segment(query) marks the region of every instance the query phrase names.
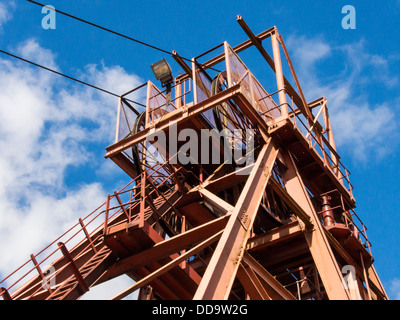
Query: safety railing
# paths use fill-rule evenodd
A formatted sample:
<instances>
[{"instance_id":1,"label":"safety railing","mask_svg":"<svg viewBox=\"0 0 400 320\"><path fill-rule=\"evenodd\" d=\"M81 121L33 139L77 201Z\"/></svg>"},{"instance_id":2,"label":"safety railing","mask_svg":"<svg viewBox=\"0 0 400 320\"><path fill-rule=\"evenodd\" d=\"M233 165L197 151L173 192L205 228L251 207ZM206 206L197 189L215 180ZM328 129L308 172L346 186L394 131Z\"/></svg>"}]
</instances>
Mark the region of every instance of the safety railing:
<instances>
[{"instance_id":1,"label":"safety railing","mask_svg":"<svg viewBox=\"0 0 400 320\"><path fill-rule=\"evenodd\" d=\"M274 123L274 120L281 116L281 110L282 106L274 100L274 96L278 95L282 90L287 96L288 94L284 88L270 94L266 91L246 66L229 45L225 42L225 56L227 71L227 77L229 86L241 83L244 94L261 116L266 123ZM342 163L338 154L321 132L317 132L317 121L311 124L301 113L295 111L294 106L293 98L289 96L288 102L284 103L291 110L290 119L297 128L299 128L305 139L309 141L310 146L321 158L347 190L352 194L353 187L349 178L350 172Z\"/></svg>"},{"instance_id":2,"label":"safety railing","mask_svg":"<svg viewBox=\"0 0 400 320\"><path fill-rule=\"evenodd\" d=\"M275 120L280 118L282 114L281 110L283 106L279 102L278 96L282 91L287 98L284 104L289 111L289 118L302 134L305 140L307 140L310 146L320 157L324 163L332 172L352 196L353 187L349 178L350 172L342 163L339 156L328 140L320 130L321 124L317 121L318 116L312 122L301 113L299 106L296 106L292 98L284 88L272 93L267 92L248 68L229 45L225 41L224 46L226 73L226 87L230 87L240 82L243 93L267 124L269 123L274 124ZM195 92L195 103L200 102L210 96L211 88L211 80L206 75L202 69L197 67L194 63L192 65L194 69L193 73Z\"/></svg>"},{"instance_id":3,"label":"safety railing","mask_svg":"<svg viewBox=\"0 0 400 320\"><path fill-rule=\"evenodd\" d=\"M188 78L180 83L175 83L170 89L161 90L150 81L149 81L126 93L120 97L117 115L116 142L124 139L152 124L167 114L188 104L189 93L193 93L193 103L196 104L210 97L214 94L212 86L212 78L193 59L192 68L192 79ZM224 46L226 74L226 78L225 89L240 82L244 88L243 92L266 121L269 121L280 116L280 108L242 61L229 45L226 42L214 48L215 49ZM206 110L203 115L206 120L209 121L212 127L216 128L215 118L212 114L213 110ZM142 124L141 128L137 127L140 122L138 110L146 110L145 119ZM146 102L145 104L136 101L143 101L145 96ZM168 94L168 90L172 92ZM173 96L169 98L169 94Z\"/></svg>"},{"instance_id":4,"label":"safety railing","mask_svg":"<svg viewBox=\"0 0 400 320\"><path fill-rule=\"evenodd\" d=\"M248 68L230 46L225 42L225 56L227 72L227 80L230 87L238 83L241 83L244 94L265 121L268 122L281 116L280 106L273 100L271 95L267 92Z\"/></svg>"},{"instance_id":5,"label":"safety railing","mask_svg":"<svg viewBox=\"0 0 400 320\"><path fill-rule=\"evenodd\" d=\"M114 227L120 224L131 223L138 223L140 227L150 216L155 215L154 225L159 219L165 219L158 211L157 207L160 203L169 202L169 198L177 191L184 192L184 189L178 177L182 168L176 169L170 166L168 160L162 163L157 162L139 175L134 180L132 188L107 196L104 223L104 228L103 233L107 235L109 227ZM157 198L158 203L154 203ZM114 205L112 205L112 200L114 200ZM124 196L124 200L120 199ZM172 226L171 230L175 229Z\"/></svg>"},{"instance_id":6,"label":"safety railing","mask_svg":"<svg viewBox=\"0 0 400 320\"><path fill-rule=\"evenodd\" d=\"M319 131L318 127L322 125L316 120L312 123L306 120L305 116L298 109L293 107L295 105L291 97L285 104L289 111L289 118L294 125L300 132L303 136L304 139L308 141L310 148L316 152L324 163L332 172L342 184L347 189L351 195L354 188L350 181L349 177L351 173L342 163L338 154L323 134L323 131ZM278 95L280 91L284 91L287 95L286 89L282 89L267 95L266 91L265 91L255 78L254 79L253 84L255 84L261 94L256 98L252 97L254 89L254 85L250 89L247 95L248 99L253 99L253 105L267 123L274 124L275 119L279 118L281 114L281 109L282 105L280 105L274 101L274 96ZM263 105L259 105L261 101L263 101Z\"/></svg>"},{"instance_id":7,"label":"safety railing","mask_svg":"<svg viewBox=\"0 0 400 320\"><path fill-rule=\"evenodd\" d=\"M289 111L289 118L292 122L294 126L298 128L304 139L308 141L310 148L315 151L324 163L348 191L352 196L352 191L354 188L350 181L350 172L342 163L338 154L320 130L318 130L316 124L321 124L317 121L311 124L301 113L297 112L298 110L293 108L293 102L287 104Z\"/></svg>"},{"instance_id":8,"label":"safety railing","mask_svg":"<svg viewBox=\"0 0 400 320\"><path fill-rule=\"evenodd\" d=\"M174 84L171 88L171 93L174 97L170 99L166 98L168 94L166 89L162 91L150 81L144 83L130 91L120 96L117 112L117 118L115 142L117 142L127 138L135 133L135 131L140 131L146 126L160 118L166 114L186 104L188 95L191 93L191 79L188 79L182 82ZM145 121L140 129L139 117L145 110ZM145 103L137 102L139 101L145 101Z\"/></svg>"},{"instance_id":9,"label":"safety railing","mask_svg":"<svg viewBox=\"0 0 400 320\"><path fill-rule=\"evenodd\" d=\"M63 257L61 248L68 247L69 251L74 253L74 257L78 257L88 250L92 250L96 252L97 248L96 246L98 242L103 235L103 221L107 205L107 200L85 217L81 219L69 229L37 253L31 255L29 259L14 271L0 281L0 295L6 300L11 290L17 290L14 292L18 295L20 290L16 289L24 280L24 284L35 283L34 290L30 293L30 298L40 291L46 289L51 291L53 286L57 287L60 284L56 282L57 276L67 268L69 264L65 264L56 270L54 268L54 263ZM136 180L132 180L116 194L125 193ZM114 215L118 214L121 210L115 210Z\"/></svg>"},{"instance_id":10,"label":"safety railing","mask_svg":"<svg viewBox=\"0 0 400 320\"><path fill-rule=\"evenodd\" d=\"M119 101L117 112L116 132L115 143L128 137L132 134L137 119L141 112L146 111L146 104L137 101L146 101L147 87L148 83L147 82L131 90L120 96Z\"/></svg>"},{"instance_id":11,"label":"safety railing","mask_svg":"<svg viewBox=\"0 0 400 320\"><path fill-rule=\"evenodd\" d=\"M350 228L363 245L369 252L372 257L372 254L371 249L372 245L367 236L367 228L365 225L353 209L352 209L347 212L344 213L346 225ZM349 218L349 214L351 218L350 220Z\"/></svg>"},{"instance_id":12,"label":"safety railing","mask_svg":"<svg viewBox=\"0 0 400 320\"><path fill-rule=\"evenodd\" d=\"M352 196L353 187L349 179L350 173L340 160L340 157L324 135L317 127L322 127L316 119L312 122L303 115L290 97L285 89L279 90L270 94L266 91L256 78L247 67L230 46L225 41L224 47L226 74L224 74L227 88L240 82L244 94L266 123L272 123L282 115L281 110L283 106L279 104L277 97L282 91L288 97L285 108L290 109L289 118L292 122L300 131L308 142L310 146L320 157L324 163L333 173ZM153 83L147 81L146 126L147 126L166 114L173 111L187 103L186 99L187 95L191 90L190 79L179 84L175 89L175 98L169 103L164 91L160 91ZM212 86L212 80L208 74L193 60L192 66L193 78L193 86L194 104L198 103L210 97L214 94ZM204 114L205 119L210 122L211 126L216 128L215 118L212 110L208 110ZM222 105L221 112L229 112ZM219 49L222 45L215 47ZM232 126L227 128L233 130ZM143 85L137 88L143 88Z\"/></svg>"},{"instance_id":13,"label":"safety railing","mask_svg":"<svg viewBox=\"0 0 400 320\"><path fill-rule=\"evenodd\" d=\"M276 118L280 116L280 111L276 104L249 69L229 45L226 41L222 44L216 46L213 50L217 49L223 46L225 58L224 63L225 71L219 73L220 81L218 84L223 90L236 84L241 83L244 94L266 121ZM192 73L194 92L194 104L198 103L208 98L217 93L212 84L213 79L193 60L192 65ZM204 115L208 120L212 121L212 116L208 116L207 110Z\"/></svg>"},{"instance_id":14,"label":"safety railing","mask_svg":"<svg viewBox=\"0 0 400 320\"><path fill-rule=\"evenodd\" d=\"M162 91L149 80L147 86L146 119L146 126L149 124L154 122L158 119L182 106L186 105L186 99L188 95L191 91L191 79L187 79L181 83L176 84L169 89L166 89ZM173 97L171 97L173 90L175 92Z\"/></svg>"},{"instance_id":15,"label":"safety railing","mask_svg":"<svg viewBox=\"0 0 400 320\"><path fill-rule=\"evenodd\" d=\"M168 202L171 195L178 190L180 184L176 181L179 169L170 173L168 168L168 163L162 164L158 163L132 181L119 191L109 195L104 203L60 236L39 252L31 255L31 258L6 277L0 281L0 296L6 298L10 296L9 292L23 283L34 283L34 288L26 299L31 298L39 292L45 289L51 291L61 284L56 281L59 275L68 267L69 263L63 264L55 270L55 262L63 257L62 247L68 247L74 258L79 257L88 250L93 250L95 254L98 250L97 245L108 231L111 226L128 223L136 223L140 225L151 216L156 217L152 221L153 226L161 219L168 226L170 234L178 234L184 226L185 230L190 227L176 211L171 211L158 215L157 208L161 203ZM19 289L14 294L19 294ZM170 203L171 208L174 204Z\"/></svg>"}]
</instances>

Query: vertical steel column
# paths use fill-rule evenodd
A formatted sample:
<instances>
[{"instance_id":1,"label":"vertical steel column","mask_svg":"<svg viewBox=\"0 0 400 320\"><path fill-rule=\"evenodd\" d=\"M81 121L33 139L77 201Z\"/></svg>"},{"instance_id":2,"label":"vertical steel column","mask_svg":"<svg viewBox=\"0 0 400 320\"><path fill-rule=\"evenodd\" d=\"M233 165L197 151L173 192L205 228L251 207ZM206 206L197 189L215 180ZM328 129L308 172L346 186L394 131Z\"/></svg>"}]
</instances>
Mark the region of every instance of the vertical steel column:
<instances>
[{"instance_id":1,"label":"vertical steel column","mask_svg":"<svg viewBox=\"0 0 400 320\"><path fill-rule=\"evenodd\" d=\"M369 283L368 279L367 272L364 262L363 256L361 252L360 253L361 266L362 268L365 281L366 287L368 298L370 300L372 300L371 292L370 290Z\"/></svg>"},{"instance_id":2,"label":"vertical steel column","mask_svg":"<svg viewBox=\"0 0 400 320\"><path fill-rule=\"evenodd\" d=\"M148 81L147 84L146 101L146 105L145 122L145 128L148 128L150 116L150 104L151 88L152 84L151 81Z\"/></svg>"},{"instance_id":3,"label":"vertical steel column","mask_svg":"<svg viewBox=\"0 0 400 320\"><path fill-rule=\"evenodd\" d=\"M224 45L225 61L226 65L227 79L228 83L228 87L230 87L233 85L232 80L231 68L229 56L229 45L225 40Z\"/></svg>"},{"instance_id":4,"label":"vertical steel column","mask_svg":"<svg viewBox=\"0 0 400 320\"><path fill-rule=\"evenodd\" d=\"M280 51L279 43L277 38L278 34L277 36L278 31L276 29L275 31L271 36L272 45L274 60L277 83L277 87L279 92L279 103L281 106L281 112L282 116L287 117L288 115L288 111L286 95L283 72L282 67Z\"/></svg>"},{"instance_id":5,"label":"vertical steel column","mask_svg":"<svg viewBox=\"0 0 400 320\"><path fill-rule=\"evenodd\" d=\"M192 58L192 70L193 88L193 104L196 105L198 101L197 100L197 85L196 68L195 60L196 59Z\"/></svg>"},{"instance_id":6,"label":"vertical steel column","mask_svg":"<svg viewBox=\"0 0 400 320\"><path fill-rule=\"evenodd\" d=\"M181 108L182 103L181 94L181 83L179 83L175 82L175 100L174 98L175 104L175 108L177 109Z\"/></svg>"},{"instance_id":7,"label":"vertical steel column","mask_svg":"<svg viewBox=\"0 0 400 320\"><path fill-rule=\"evenodd\" d=\"M119 99L117 113L116 130L115 142L116 144L119 140L119 133L120 119L122 103L122 100L120 96Z\"/></svg>"},{"instance_id":8,"label":"vertical steel column","mask_svg":"<svg viewBox=\"0 0 400 320\"><path fill-rule=\"evenodd\" d=\"M139 228L141 228L144 226L145 216L145 211L146 191L146 177L147 171L144 171L141 175L141 180L140 199L139 224Z\"/></svg>"}]
</instances>

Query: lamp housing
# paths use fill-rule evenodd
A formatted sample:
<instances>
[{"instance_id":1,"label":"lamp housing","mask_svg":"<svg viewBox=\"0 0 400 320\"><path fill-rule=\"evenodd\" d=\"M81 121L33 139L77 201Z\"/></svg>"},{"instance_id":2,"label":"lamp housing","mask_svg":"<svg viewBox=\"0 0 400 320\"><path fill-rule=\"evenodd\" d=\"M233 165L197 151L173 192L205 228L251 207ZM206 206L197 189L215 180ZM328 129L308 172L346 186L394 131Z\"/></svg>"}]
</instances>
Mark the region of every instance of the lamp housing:
<instances>
[{"instance_id":1,"label":"lamp housing","mask_svg":"<svg viewBox=\"0 0 400 320\"><path fill-rule=\"evenodd\" d=\"M151 68L157 80L161 81L162 85L165 86L173 82L172 70L166 59L163 59L151 65Z\"/></svg>"}]
</instances>

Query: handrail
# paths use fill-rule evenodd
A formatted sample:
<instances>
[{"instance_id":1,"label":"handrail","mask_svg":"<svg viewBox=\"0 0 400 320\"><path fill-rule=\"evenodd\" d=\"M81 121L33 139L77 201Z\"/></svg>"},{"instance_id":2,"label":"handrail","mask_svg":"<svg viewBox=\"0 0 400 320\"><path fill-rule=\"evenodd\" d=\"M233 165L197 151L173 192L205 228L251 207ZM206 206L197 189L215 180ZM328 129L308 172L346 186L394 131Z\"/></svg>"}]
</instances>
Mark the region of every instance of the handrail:
<instances>
[{"instance_id":1,"label":"handrail","mask_svg":"<svg viewBox=\"0 0 400 320\"><path fill-rule=\"evenodd\" d=\"M191 91L191 79L186 79L185 81L173 84L170 89L171 90L174 88L179 88L179 92L174 98L170 100L168 106L166 102L167 99L165 93L167 93L167 89L161 90L155 85L150 81L148 81L147 97L146 110L147 115L146 116L146 127L150 123L155 121L154 116L155 111L164 108L169 108L171 105L173 109L177 109L177 106L173 103L183 98L183 105L187 104L186 103L186 97ZM158 102L158 98L156 97L161 97L161 99L164 99L164 103L160 104ZM155 106L154 101L157 101L158 106ZM180 92L181 85L183 88L183 92ZM186 84L188 81L188 87L186 90ZM154 89L155 93L152 93ZM171 111L163 110L167 112Z\"/></svg>"},{"instance_id":2,"label":"handrail","mask_svg":"<svg viewBox=\"0 0 400 320\"><path fill-rule=\"evenodd\" d=\"M293 113L295 118L296 117L297 118L313 139L315 142L315 144L318 144L322 152L325 152L325 156L326 155L332 164L330 166L330 170L331 168L333 174L336 176L335 171L334 173L333 168L335 168L341 173L341 177L337 177L338 180L346 179L348 186L347 190L352 194L352 191L354 188L349 179L350 172L343 164L340 160L339 157L336 160L337 164L335 164L335 162L327 152L326 154L324 146L320 144L318 140L315 136L313 132L309 129L307 125L305 125L301 118L296 115L294 111ZM323 139L323 141L331 152L333 149L329 142ZM290 104L288 104L289 107L293 112L294 110ZM341 168L342 167L344 171L345 169L345 173L344 174ZM300 130L300 132L304 137L304 135ZM337 155L336 151L334 151L335 155ZM315 150L315 148L313 145L313 149ZM314 129L316 129L315 126ZM317 154L319 154L318 151ZM321 136L324 138L322 135Z\"/></svg>"},{"instance_id":3,"label":"handrail","mask_svg":"<svg viewBox=\"0 0 400 320\"><path fill-rule=\"evenodd\" d=\"M70 237L63 242L66 244L76 237L79 233L85 231L79 221L52 242L46 246L37 253L32 256L36 258L62 239L64 237L69 234L78 226L80 226L77 232L73 233ZM28 276L35 270L37 266L41 266L45 262L57 252L60 250L57 246L57 249L53 250L44 257L41 261L36 264L30 269L21 276L6 287L4 289L8 291L15 286L15 285ZM80 220L84 221L90 218L92 218L89 222L84 225L86 227L100 216L104 211L100 211L98 210L107 204L105 202L99 206L82 219ZM3 284L12 277L23 268L32 262L32 258L24 263L19 267L0 281L0 285ZM94 230L88 235L92 236L99 231L102 224L101 224L94 228ZM131 185L136 179L134 179L124 186L119 192L123 191ZM77 255L78 256L83 252L88 249L91 245L89 242L88 246L84 247ZM82 243L81 239L71 250L76 248ZM6 292L4 290L0 290L0 296ZM33 281L40 274L38 274L30 280ZM96 241L97 237L91 240ZM59 272L61 270L56 270Z\"/></svg>"},{"instance_id":4,"label":"handrail","mask_svg":"<svg viewBox=\"0 0 400 320\"><path fill-rule=\"evenodd\" d=\"M125 202L121 201L118 205L110 206L110 202L113 198L127 193L133 190L139 189L142 182L140 175L118 191L113 194L107 196L107 200L69 229L48 245L41 250L36 254L32 255L32 257L14 271L0 281L0 284L3 284L19 271L33 261L32 259L47 251L52 246L62 240L64 244L68 244L72 239L76 238L81 231L85 233L85 237L79 239L78 243L71 249L71 251L78 247L86 238L86 227L105 213L105 217L104 221L88 234L91 239L80 251L73 255L77 257L90 248L104 234L100 232L102 226L107 226L111 219L120 214L126 214L124 208L128 206L132 209L132 205L137 206L141 199L133 199L141 194L130 195L129 201ZM154 182L147 186L152 189L145 197L149 197L161 187L171 180L176 172L167 174L159 174L161 170L165 170L167 163L162 164L157 163L150 168L156 169L146 177ZM6 287L0 289L0 295L6 294L21 281L30 275L52 257L56 253L61 249L58 247L44 257L41 261L37 262L25 273ZM45 280L48 281L55 277L69 265L67 263L57 270ZM38 288L31 293L30 298L39 292L43 287L38 282ZM71 233L77 226L81 226L75 233ZM35 281L40 274L38 274L29 281ZM90 218L92 219L86 223L80 223ZM128 187L135 182L135 185L130 188ZM63 239L66 235L70 235L67 239ZM135 220L134 216L128 218ZM172 186L167 190L171 190ZM104 207L106 209L99 210ZM62 258L58 258L57 261Z\"/></svg>"}]
</instances>

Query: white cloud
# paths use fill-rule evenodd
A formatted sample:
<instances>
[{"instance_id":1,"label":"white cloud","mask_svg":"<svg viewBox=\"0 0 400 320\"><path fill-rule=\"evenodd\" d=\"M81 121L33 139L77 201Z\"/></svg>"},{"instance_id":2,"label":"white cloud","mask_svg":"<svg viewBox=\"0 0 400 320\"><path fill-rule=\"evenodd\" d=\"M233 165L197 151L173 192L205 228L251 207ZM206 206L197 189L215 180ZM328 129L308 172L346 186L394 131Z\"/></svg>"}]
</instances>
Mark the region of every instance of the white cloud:
<instances>
[{"instance_id":1,"label":"white cloud","mask_svg":"<svg viewBox=\"0 0 400 320\"><path fill-rule=\"evenodd\" d=\"M19 190L19 197L23 197L24 203L18 202L12 202L13 199L9 199L2 197L0 207L0 223L1 241L8 245L2 248L2 259L0 267L1 274L5 275L11 272L28 259L31 253L36 253L78 222L78 218L85 216L104 201L105 193L100 184L94 184L85 185L78 190L68 192L64 197L58 198L44 194L40 191L33 188Z\"/></svg>"},{"instance_id":2,"label":"white cloud","mask_svg":"<svg viewBox=\"0 0 400 320\"><path fill-rule=\"evenodd\" d=\"M398 278L394 278L390 283L388 290L388 294L390 299L395 300L400 300L400 279Z\"/></svg>"},{"instance_id":3,"label":"white cloud","mask_svg":"<svg viewBox=\"0 0 400 320\"><path fill-rule=\"evenodd\" d=\"M0 279L27 260L31 253L36 253L53 240L105 201L107 195L115 190L105 190L101 182L101 176L97 175L98 182L80 181L72 187L67 184L65 175L71 167L87 167L90 163L95 177L99 168L104 167L104 148L112 143L114 138L118 99L90 88L75 84L56 75L15 60L0 59L0 147L1 151L0 156L0 242L2 257L0 264ZM103 65L89 65L82 75L87 81L118 94L127 91L142 83L137 76L129 74L119 66L107 66ZM17 49L19 55L53 68L58 68L54 53L40 46L36 41L32 39L20 44Z\"/></svg>"},{"instance_id":4,"label":"white cloud","mask_svg":"<svg viewBox=\"0 0 400 320\"><path fill-rule=\"evenodd\" d=\"M336 145L339 149L339 154L342 150L352 155L355 160L363 162L370 156L378 159L391 152L390 144L396 141L390 138L396 137L397 127L395 117L396 98L378 102L374 102L370 95L370 90L375 84L384 86L385 90L389 90L398 87L399 83L397 75L393 75L390 70L389 60L379 55L368 53L364 39L354 43L336 46L320 38L295 37L288 37L287 46L295 65L298 76L307 100L311 101L323 96L327 98ZM331 68L329 62L343 68L338 72Z\"/></svg>"},{"instance_id":5,"label":"white cloud","mask_svg":"<svg viewBox=\"0 0 400 320\"><path fill-rule=\"evenodd\" d=\"M332 50L331 45L326 42L321 38L311 39L304 36L290 36L287 41L293 49L293 54L296 59L301 59L301 68L303 69L311 67L319 60L320 60L330 56Z\"/></svg>"},{"instance_id":6,"label":"white cloud","mask_svg":"<svg viewBox=\"0 0 400 320\"><path fill-rule=\"evenodd\" d=\"M376 54L369 53L366 48L366 41L362 39L357 42L350 44L346 44L339 47L337 49L345 54L347 67L352 70L351 75L353 81L356 81L360 84L366 84L371 83L374 81L383 83L387 88L391 88L397 85L399 82L398 76L390 74L390 68L388 59Z\"/></svg>"},{"instance_id":7,"label":"white cloud","mask_svg":"<svg viewBox=\"0 0 400 320\"><path fill-rule=\"evenodd\" d=\"M15 3L14 1L10 1L6 3L3 3L5 2L0 3L0 30L1 30L4 24L12 18L12 11L13 11L15 7Z\"/></svg>"},{"instance_id":8,"label":"white cloud","mask_svg":"<svg viewBox=\"0 0 400 320\"><path fill-rule=\"evenodd\" d=\"M385 155L391 152L389 148L388 139L396 130L396 126L394 120L394 115L391 109L386 105L380 105L372 108L368 105L347 104L348 108L339 110L334 114L332 118L335 125L337 141L340 145L348 148L352 148L352 153L359 160L365 161L368 155L373 151L375 158L380 159Z\"/></svg>"},{"instance_id":9,"label":"white cloud","mask_svg":"<svg viewBox=\"0 0 400 320\"><path fill-rule=\"evenodd\" d=\"M58 69L55 61L56 55L50 50L44 48L40 46L38 42L34 39L29 39L24 42L18 45L17 51L20 56L26 59L30 60L47 67L53 69ZM51 74L46 74L49 76Z\"/></svg>"}]
</instances>

